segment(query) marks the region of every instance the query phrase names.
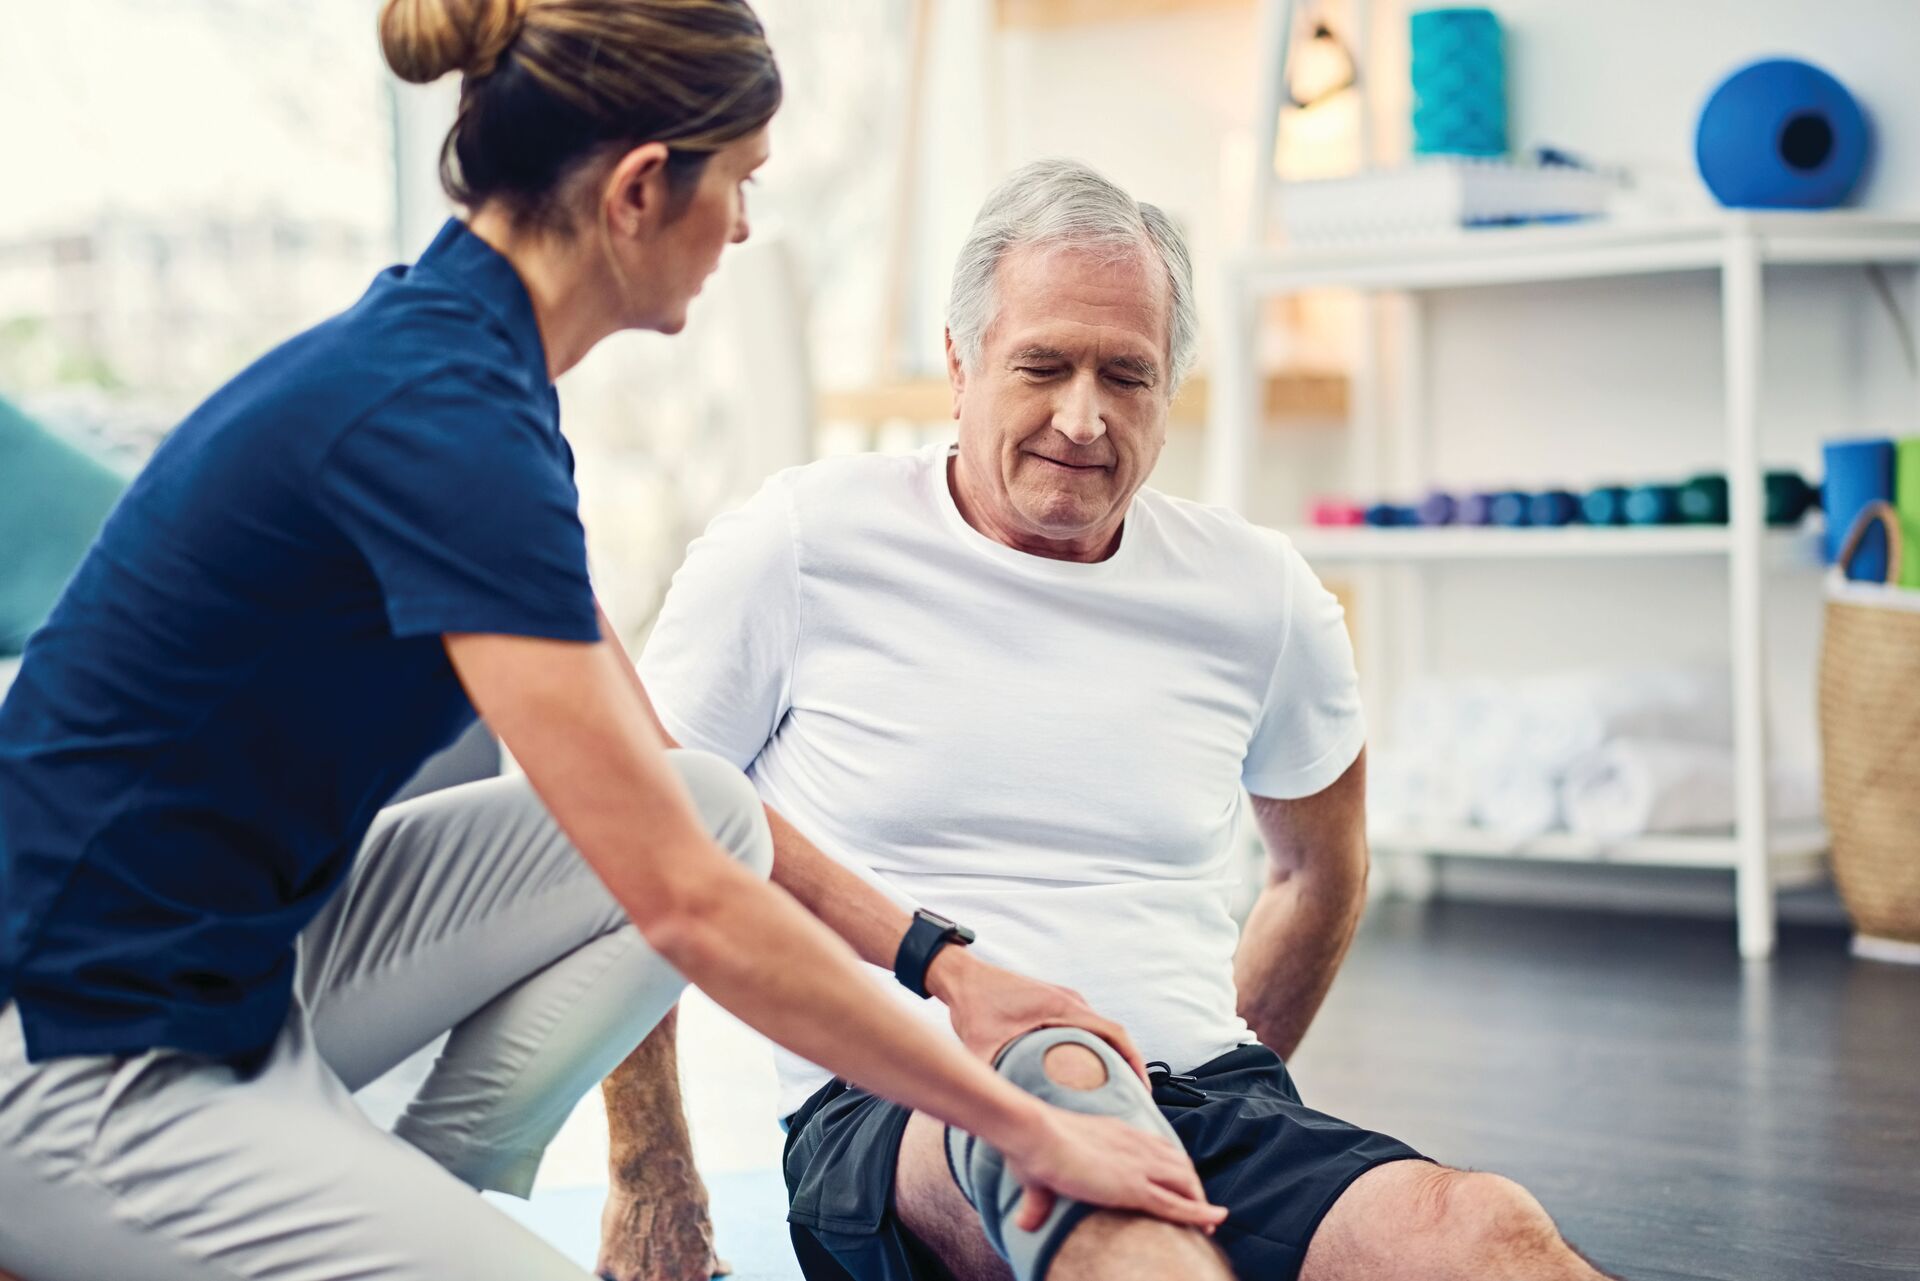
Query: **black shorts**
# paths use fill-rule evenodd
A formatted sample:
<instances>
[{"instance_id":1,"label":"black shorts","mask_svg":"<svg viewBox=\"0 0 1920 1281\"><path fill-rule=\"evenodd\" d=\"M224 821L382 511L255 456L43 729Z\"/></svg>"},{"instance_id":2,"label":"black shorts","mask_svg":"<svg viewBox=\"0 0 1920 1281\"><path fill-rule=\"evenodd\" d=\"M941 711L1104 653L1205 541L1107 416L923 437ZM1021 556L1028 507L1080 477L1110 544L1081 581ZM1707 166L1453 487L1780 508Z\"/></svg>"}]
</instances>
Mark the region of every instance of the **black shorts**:
<instances>
[{"instance_id":1,"label":"black shorts","mask_svg":"<svg viewBox=\"0 0 1920 1281\"><path fill-rule=\"evenodd\" d=\"M1154 1074L1154 1099L1191 1156L1211 1201L1230 1210L1214 1237L1239 1277L1289 1281L1297 1275L1312 1236L1329 1208L1358 1176L1382 1163L1426 1157L1398 1141L1304 1107L1284 1063L1266 1047L1250 1044L1216 1058L1183 1078ZM941 1281L947 1274L893 1213L892 1194L899 1149L910 1111L835 1080L809 1099L791 1118L784 1160L794 1247L807 1281Z\"/></svg>"}]
</instances>

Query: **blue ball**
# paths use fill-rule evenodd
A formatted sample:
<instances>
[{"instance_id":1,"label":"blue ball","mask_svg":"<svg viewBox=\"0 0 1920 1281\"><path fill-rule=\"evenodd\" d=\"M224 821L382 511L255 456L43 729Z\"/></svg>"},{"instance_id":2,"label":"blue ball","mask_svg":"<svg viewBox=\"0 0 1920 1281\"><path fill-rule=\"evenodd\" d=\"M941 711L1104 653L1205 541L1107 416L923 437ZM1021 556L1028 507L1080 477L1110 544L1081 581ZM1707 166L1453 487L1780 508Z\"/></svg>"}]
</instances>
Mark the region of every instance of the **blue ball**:
<instances>
[{"instance_id":1,"label":"blue ball","mask_svg":"<svg viewBox=\"0 0 1920 1281\"><path fill-rule=\"evenodd\" d=\"M1839 81L1816 66L1787 58L1756 62L1735 72L1717 87L1702 110L1696 136L1696 161L1705 183L1721 205L1738 208L1829 208L1845 202L1865 168L1871 141L1871 128L1858 103Z\"/></svg>"}]
</instances>

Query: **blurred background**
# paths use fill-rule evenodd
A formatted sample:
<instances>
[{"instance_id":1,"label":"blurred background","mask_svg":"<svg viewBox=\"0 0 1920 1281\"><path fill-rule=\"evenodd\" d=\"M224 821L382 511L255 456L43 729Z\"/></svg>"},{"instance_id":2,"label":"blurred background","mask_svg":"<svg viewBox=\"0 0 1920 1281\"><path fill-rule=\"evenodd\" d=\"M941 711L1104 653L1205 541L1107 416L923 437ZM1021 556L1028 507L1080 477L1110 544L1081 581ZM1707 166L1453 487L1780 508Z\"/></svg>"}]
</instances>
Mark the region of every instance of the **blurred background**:
<instances>
[{"instance_id":1,"label":"blurred background","mask_svg":"<svg viewBox=\"0 0 1920 1281\"><path fill-rule=\"evenodd\" d=\"M951 433L940 338L950 264L982 196L1013 166L1041 155L1074 155L1169 212L1192 240L1203 319L1201 366L1180 397L1156 485L1285 527L1349 607L1373 727L1375 889L1408 904L1528 904L1507 968L1550 964L1553 912L1611 911L1620 949L1677 947L1733 1043L1776 1034L1760 961L1799 938L1828 984L1805 999L1830 1012L1864 970L1920 957L1920 677L1913 617L1920 537L1920 149L1919 8L1907 0L1502 0L1490 9L1432 9L1409 0L759 0L789 91L752 209L753 241L730 255L683 336L619 335L560 383L599 591L629 642L641 640L689 539L773 470L837 451L910 449ZM66 0L13 7L0 34L0 602L0 650L19 648L121 484L183 414L255 356L355 299L376 270L417 254L449 212L434 171L457 87L398 85L380 62L370 0ZM780 1143L754 1098L770 1089L759 1043L696 1002L687 1081L704 1167L767 1176ZM605 1142L590 1102L544 1173L544 1189L598 1187ZM1485 918L1433 916L1429 905L1360 949L1472 947ZM1920 1142L1911 1072L1873 1084L1876 1125ZM1908 971L1887 969L1866 1024L1920 1026ZM1321 1073L1367 1106L1363 1052L1330 1050ZM1851 606L1874 640L1822 646L1836 609ZM1540 998L1618 993L1592 973ZM1862 545L1839 565L1841 537L1865 514ZM1338 989L1328 1018L1366 1024Z\"/></svg>"}]
</instances>

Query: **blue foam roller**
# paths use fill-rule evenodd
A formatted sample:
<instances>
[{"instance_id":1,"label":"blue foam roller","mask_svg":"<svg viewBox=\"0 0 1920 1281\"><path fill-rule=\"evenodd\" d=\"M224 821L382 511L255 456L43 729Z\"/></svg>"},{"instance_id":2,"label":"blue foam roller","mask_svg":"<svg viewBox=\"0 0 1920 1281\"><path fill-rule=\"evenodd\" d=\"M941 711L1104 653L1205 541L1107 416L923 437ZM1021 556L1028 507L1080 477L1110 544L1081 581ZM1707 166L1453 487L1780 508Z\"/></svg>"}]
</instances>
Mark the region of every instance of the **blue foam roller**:
<instances>
[{"instance_id":1,"label":"blue foam roller","mask_svg":"<svg viewBox=\"0 0 1920 1281\"><path fill-rule=\"evenodd\" d=\"M1580 518L1580 502L1572 493L1562 490L1550 490L1532 494L1529 504L1529 520L1532 525L1551 527L1565 526L1577 522Z\"/></svg>"},{"instance_id":2,"label":"blue foam roller","mask_svg":"<svg viewBox=\"0 0 1920 1281\"><path fill-rule=\"evenodd\" d=\"M1822 504L1826 513L1825 551L1828 564L1835 560L1845 538L1862 510L1872 502L1894 500L1895 445L1889 438L1830 441L1823 448L1826 472L1822 490ZM1854 557L1848 576L1869 581L1884 581L1889 554L1884 530L1876 526L1868 531Z\"/></svg>"},{"instance_id":3,"label":"blue foam roller","mask_svg":"<svg viewBox=\"0 0 1920 1281\"><path fill-rule=\"evenodd\" d=\"M1451 494L1436 491L1423 500L1417 509L1419 523L1424 526L1446 526L1454 522L1459 505Z\"/></svg>"},{"instance_id":4,"label":"blue foam roller","mask_svg":"<svg viewBox=\"0 0 1920 1281\"><path fill-rule=\"evenodd\" d=\"M1389 503L1375 503L1366 507L1363 518L1366 525L1371 527L1388 528L1399 526L1404 523L1400 518L1405 509L1398 505Z\"/></svg>"},{"instance_id":5,"label":"blue foam roller","mask_svg":"<svg viewBox=\"0 0 1920 1281\"><path fill-rule=\"evenodd\" d=\"M1678 486L1662 484L1651 484L1633 487L1627 491L1622 507L1627 524L1645 526L1674 524L1680 519Z\"/></svg>"},{"instance_id":6,"label":"blue foam roller","mask_svg":"<svg viewBox=\"0 0 1920 1281\"><path fill-rule=\"evenodd\" d=\"M1626 523L1625 504L1627 490L1620 486L1602 486L1587 492L1581 499L1582 516L1587 524L1598 526L1612 526Z\"/></svg>"},{"instance_id":7,"label":"blue foam roller","mask_svg":"<svg viewBox=\"0 0 1920 1281\"><path fill-rule=\"evenodd\" d=\"M1473 493L1463 497L1457 505L1455 515L1455 524L1470 526L1483 526L1490 523L1490 514L1493 495L1488 493Z\"/></svg>"},{"instance_id":8,"label":"blue foam roller","mask_svg":"<svg viewBox=\"0 0 1920 1281\"><path fill-rule=\"evenodd\" d=\"M1511 528L1526 527L1531 521L1531 500L1528 494L1515 491L1505 491L1492 496L1489 505L1489 523L1494 526Z\"/></svg>"},{"instance_id":9,"label":"blue foam roller","mask_svg":"<svg viewBox=\"0 0 1920 1281\"><path fill-rule=\"evenodd\" d=\"M1872 136L1868 121L1854 97L1829 73L1804 61L1771 58L1741 68L1716 87L1702 111L1696 133L1695 159L1705 184L1722 205L1746 208L1826 208L1842 204L1853 191L1867 163Z\"/></svg>"}]
</instances>

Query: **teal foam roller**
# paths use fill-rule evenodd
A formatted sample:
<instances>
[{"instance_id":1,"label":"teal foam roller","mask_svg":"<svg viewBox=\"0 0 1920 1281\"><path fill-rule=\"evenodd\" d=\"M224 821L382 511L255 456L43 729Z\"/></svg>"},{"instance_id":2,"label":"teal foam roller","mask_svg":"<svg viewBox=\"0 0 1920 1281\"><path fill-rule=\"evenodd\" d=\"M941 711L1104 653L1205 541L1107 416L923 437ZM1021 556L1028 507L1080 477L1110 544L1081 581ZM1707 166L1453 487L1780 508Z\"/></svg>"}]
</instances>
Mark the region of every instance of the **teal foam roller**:
<instances>
[{"instance_id":1,"label":"teal foam roller","mask_svg":"<svg viewBox=\"0 0 1920 1281\"><path fill-rule=\"evenodd\" d=\"M1420 155L1502 156L1508 152L1507 90L1501 28L1495 13L1484 7L1446 7L1418 11L1410 15L1413 150Z\"/></svg>"},{"instance_id":2,"label":"teal foam roller","mask_svg":"<svg viewBox=\"0 0 1920 1281\"><path fill-rule=\"evenodd\" d=\"M1726 476L1718 474L1704 474L1693 478L1680 487L1678 495L1679 518L1685 523L1696 524L1725 525L1729 519L1729 489Z\"/></svg>"},{"instance_id":3,"label":"teal foam roller","mask_svg":"<svg viewBox=\"0 0 1920 1281\"><path fill-rule=\"evenodd\" d=\"M1580 500L1582 517L1587 524L1595 526L1618 526L1626 523L1626 502L1628 491L1624 486L1601 486L1587 492Z\"/></svg>"},{"instance_id":4,"label":"teal foam roller","mask_svg":"<svg viewBox=\"0 0 1920 1281\"><path fill-rule=\"evenodd\" d=\"M1628 524L1644 526L1674 524L1680 521L1679 488L1675 485L1653 484L1634 487L1627 492L1624 502L1624 516Z\"/></svg>"}]
</instances>

